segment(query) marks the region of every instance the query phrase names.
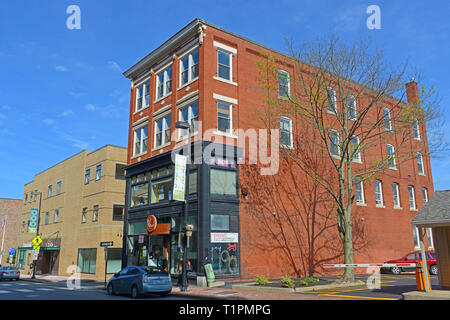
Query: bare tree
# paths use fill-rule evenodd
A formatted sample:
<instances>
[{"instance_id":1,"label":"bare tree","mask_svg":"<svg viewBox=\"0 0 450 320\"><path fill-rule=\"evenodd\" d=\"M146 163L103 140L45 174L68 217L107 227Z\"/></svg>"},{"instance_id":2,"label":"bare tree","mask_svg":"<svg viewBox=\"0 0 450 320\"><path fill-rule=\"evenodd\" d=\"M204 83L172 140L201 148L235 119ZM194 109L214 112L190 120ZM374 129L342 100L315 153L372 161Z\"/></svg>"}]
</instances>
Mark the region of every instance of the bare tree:
<instances>
[{"instance_id":1,"label":"bare tree","mask_svg":"<svg viewBox=\"0 0 450 320\"><path fill-rule=\"evenodd\" d=\"M366 41L358 41L348 45L336 37L330 37L303 44L297 50L292 41L288 41L290 57L284 57L261 54L261 58L257 63L259 67L258 79L263 91L265 109L256 112L258 117L270 128L280 127L280 116L287 116L292 122L291 127L308 127L311 135L303 135L300 139L311 141L318 153L322 155L321 162L332 173L332 177L323 174L310 160L310 156L293 148L281 148L283 154L287 157L322 189L327 192L335 205L337 230L342 243L345 263L352 264L354 249L352 229L352 212L355 199L354 184L374 179L387 169L418 157L430 157L429 145L433 147L432 151L442 150L442 141L436 140L437 144L428 143L425 123L441 120L438 101L433 89L423 87L406 102L405 79L408 63L396 68L390 67L382 50L373 50ZM350 281L354 280L354 269L346 268L344 274L344 280ZM364 152L366 161L360 165L357 160ZM419 131L422 139L414 139ZM434 133L433 138L443 136Z\"/></svg>"}]
</instances>

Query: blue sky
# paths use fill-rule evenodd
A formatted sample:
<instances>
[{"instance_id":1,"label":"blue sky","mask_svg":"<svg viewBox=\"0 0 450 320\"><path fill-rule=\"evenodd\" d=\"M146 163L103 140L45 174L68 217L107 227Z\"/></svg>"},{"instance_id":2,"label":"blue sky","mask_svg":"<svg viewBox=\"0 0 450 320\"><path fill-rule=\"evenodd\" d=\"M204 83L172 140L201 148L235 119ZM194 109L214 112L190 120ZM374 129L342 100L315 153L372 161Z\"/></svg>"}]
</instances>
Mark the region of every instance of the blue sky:
<instances>
[{"instance_id":1,"label":"blue sky","mask_svg":"<svg viewBox=\"0 0 450 320\"><path fill-rule=\"evenodd\" d=\"M126 146L129 108L130 83L121 73L127 69L197 17L278 50L285 51L284 36L290 37L298 43L318 36L339 32L346 41L370 37L376 46L384 49L388 59L395 65L410 59L410 63L424 72L424 84L433 85L442 98L442 105L445 110L450 102L450 79L446 71L450 70L450 4L446 1L340 1L325 0L303 1L185 1L162 1L140 0L116 1L17 0L0 2L0 157L3 168L0 180L0 198L22 198L24 184L33 180L34 175L84 149L94 150L106 144ZM450 159L431 159L435 189L450 189ZM81 8L81 30L70 30L66 27L67 7L74 4ZM381 30L370 30L366 27L367 7L374 4L381 8Z\"/></svg>"}]
</instances>

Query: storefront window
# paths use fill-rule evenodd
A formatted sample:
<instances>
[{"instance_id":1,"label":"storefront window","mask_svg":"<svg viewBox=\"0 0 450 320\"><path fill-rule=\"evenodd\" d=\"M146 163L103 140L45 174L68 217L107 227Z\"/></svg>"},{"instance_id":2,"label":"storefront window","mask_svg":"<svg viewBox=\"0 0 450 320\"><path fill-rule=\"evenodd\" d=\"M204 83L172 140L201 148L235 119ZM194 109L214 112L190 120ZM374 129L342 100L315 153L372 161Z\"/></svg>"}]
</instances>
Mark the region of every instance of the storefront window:
<instances>
[{"instance_id":1,"label":"storefront window","mask_svg":"<svg viewBox=\"0 0 450 320\"><path fill-rule=\"evenodd\" d=\"M237 175L236 171L225 170L212 168L211 167L210 174L211 194L220 195L226 195L237 196Z\"/></svg>"},{"instance_id":2,"label":"storefront window","mask_svg":"<svg viewBox=\"0 0 450 320\"><path fill-rule=\"evenodd\" d=\"M139 175L131 177L131 207L141 206L144 205L148 205L148 182L147 177L144 173Z\"/></svg>"},{"instance_id":3,"label":"storefront window","mask_svg":"<svg viewBox=\"0 0 450 320\"><path fill-rule=\"evenodd\" d=\"M152 181L151 194L151 203L156 203L167 200L172 200L173 184L173 166L169 166L167 167L163 167L158 169L151 172Z\"/></svg>"},{"instance_id":4,"label":"storefront window","mask_svg":"<svg viewBox=\"0 0 450 320\"><path fill-rule=\"evenodd\" d=\"M210 252L211 262L215 275L239 275L239 262L238 247L238 243L211 243Z\"/></svg>"},{"instance_id":5,"label":"storefront window","mask_svg":"<svg viewBox=\"0 0 450 320\"><path fill-rule=\"evenodd\" d=\"M223 215L211 214L211 230L224 231L229 231L230 217L229 215Z\"/></svg>"},{"instance_id":6,"label":"storefront window","mask_svg":"<svg viewBox=\"0 0 450 320\"><path fill-rule=\"evenodd\" d=\"M119 272L121 270L122 252L122 248L108 248L108 250L107 273L112 274Z\"/></svg>"},{"instance_id":7,"label":"storefront window","mask_svg":"<svg viewBox=\"0 0 450 320\"><path fill-rule=\"evenodd\" d=\"M170 263L170 274L179 274L182 272L183 256L183 242L184 238L181 232L184 228L185 222L183 217L171 218L172 224L172 231L170 241L171 246ZM197 224L197 217L191 216L188 219L188 224L192 224L194 228L192 235L189 239L187 243L187 249L186 253L187 259L187 272L196 272L198 265L198 252L197 233L198 229Z\"/></svg>"},{"instance_id":8,"label":"storefront window","mask_svg":"<svg viewBox=\"0 0 450 320\"><path fill-rule=\"evenodd\" d=\"M79 249L78 252L78 264L77 264L81 271L79 272L84 273L95 274L96 272L96 256L97 250L96 248L92 248L90 249Z\"/></svg>"}]
</instances>

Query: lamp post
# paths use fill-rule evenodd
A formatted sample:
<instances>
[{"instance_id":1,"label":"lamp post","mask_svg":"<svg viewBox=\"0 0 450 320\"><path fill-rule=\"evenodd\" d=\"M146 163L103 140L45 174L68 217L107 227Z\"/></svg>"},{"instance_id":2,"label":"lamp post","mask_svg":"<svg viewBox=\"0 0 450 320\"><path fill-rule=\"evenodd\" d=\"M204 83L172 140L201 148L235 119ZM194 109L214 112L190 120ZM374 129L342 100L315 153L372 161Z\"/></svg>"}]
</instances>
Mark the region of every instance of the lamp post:
<instances>
[{"instance_id":1,"label":"lamp post","mask_svg":"<svg viewBox=\"0 0 450 320\"><path fill-rule=\"evenodd\" d=\"M179 121L175 123L175 128L187 130L188 135L188 146L186 166L185 189L185 194L184 217L184 221L187 222L188 218L188 209L189 203L188 205L189 183L189 173L191 154L191 150L190 146L191 140L191 127L189 123L185 121ZM187 259L186 246L187 242L186 231L185 232L185 238L183 242L183 255L182 274L181 291L186 291L188 286L187 275Z\"/></svg>"},{"instance_id":2,"label":"lamp post","mask_svg":"<svg viewBox=\"0 0 450 320\"><path fill-rule=\"evenodd\" d=\"M34 192L31 193L34 195L39 194L39 203L38 216L36 232L36 236L39 236L40 218L41 208L42 192L38 191ZM31 278L34 279L35 279L36 269L36 262L38 258L37 256L35 261L34 259L33 262L33 270Z\"/></svg>"}]
</instances>

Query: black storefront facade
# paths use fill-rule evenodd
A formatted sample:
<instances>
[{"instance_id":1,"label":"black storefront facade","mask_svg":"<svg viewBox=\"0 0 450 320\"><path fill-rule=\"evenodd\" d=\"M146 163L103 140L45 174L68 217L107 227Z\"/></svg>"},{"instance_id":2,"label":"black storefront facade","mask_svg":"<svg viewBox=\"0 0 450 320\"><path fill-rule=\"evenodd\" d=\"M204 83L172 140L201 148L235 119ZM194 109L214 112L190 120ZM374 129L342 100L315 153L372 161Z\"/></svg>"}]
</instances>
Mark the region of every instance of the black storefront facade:
<instances>
[{"instance_id":1,"label":"black storefront facade","mask_svg":"<svg viewBox=\"0 0 450 320\"><path fill-rule=\"evenodd\" d=\"M174 277L178 277L181 272L183 252L183 243L186 239L188 272L189 282L205 275L203 265L211 262L216 278L233 278L240 277L240 252L238 178L238 165L237 148L214 144L206 141L196 141L191 146L192 161L189 179L189 200L188 222L184 218L184 202L172 200L174 169L171 152L161 154L126 167L126 184L123 249L122 254L122 267L133 265L161 265ZM163 232L147 233L147 219L148 215L155 215L159 224L168 226ZM186 224L192 224L194 229L191 237L186 238L183 231ZM202 155L206 147L210 156ZM177 152L183 155L183 149Z\"/></svg>"}]
</instances>

